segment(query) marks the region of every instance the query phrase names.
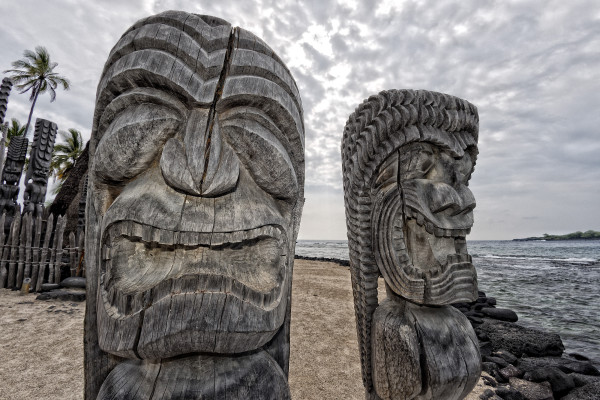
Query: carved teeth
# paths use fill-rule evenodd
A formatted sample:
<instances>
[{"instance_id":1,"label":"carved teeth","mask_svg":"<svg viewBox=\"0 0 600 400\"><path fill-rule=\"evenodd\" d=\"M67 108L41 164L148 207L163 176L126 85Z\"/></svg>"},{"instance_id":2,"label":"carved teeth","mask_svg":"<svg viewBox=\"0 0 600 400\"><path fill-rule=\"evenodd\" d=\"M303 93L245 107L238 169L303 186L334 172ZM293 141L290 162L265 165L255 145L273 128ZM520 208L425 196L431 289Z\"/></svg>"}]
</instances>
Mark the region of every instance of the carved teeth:
<instances>
[{"instance_id":1,"label":"carved teeth","mask_svg":"<svg viewBox=\"0 0 600 400\"><path fill-rule=\"evenodd\" d=\"M425 228L428 233L433 234L434 234L434 227L432 223L430 222L426 222L425 224Z\"/></svg>"},{"instance_id":2,"label":"carved teeth","mask_svg":"<svg viewBox=\"0 0 600 400\"><path fill-rule=\"evenodd\" d=\"M424 222L424 218L422 214L418 213L420 214L417 214L417 219L416 217L417 223L420 226L422 226Z\"/></svg>"},{"instance_id":3,"label":"carved teeth","mask_svg":"<svg viewBox=\"0 0 600 400\"><path fill-rule=\"evenodd\" d=\"M115 241L118 237L123 236L135 240L141 240L151 246L171 246L176 245L192 247L197 246L209 246L213 247L218 246L243 244L243 242L271 238L281 241L285 241L285 235L279 227L271 225L264 226L249 230L230 232L196 232L182 231L184 232L166 230L130 221L122 221L111 225L105 235L104 243L109 245ZM103 253L102 257L110 257L109 253ZM103 249L103 252L108 251Z\"/></svg>"}]
</instances>

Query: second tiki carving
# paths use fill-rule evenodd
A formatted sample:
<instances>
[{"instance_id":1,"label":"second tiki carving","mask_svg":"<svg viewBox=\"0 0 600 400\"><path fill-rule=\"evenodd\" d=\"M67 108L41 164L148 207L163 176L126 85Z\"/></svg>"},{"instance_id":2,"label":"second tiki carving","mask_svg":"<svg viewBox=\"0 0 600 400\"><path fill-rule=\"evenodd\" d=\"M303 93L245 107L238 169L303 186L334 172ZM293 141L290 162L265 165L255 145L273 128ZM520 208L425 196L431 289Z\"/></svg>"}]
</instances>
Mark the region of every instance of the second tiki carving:
<instances>
[{"instance_id":1,"label":"second tiki carving","mask_svg":"<svg viewBox=\"0 0 600 400\"><path fill-rule=\"evenodd\" d=\"M342 143L344 186L352 281L363 377L367 400L438 399L450 400L464 398L474 386L480 374L480 357L477 339L466 317L448 304L473 301L477 296L476 273L467 250L465 238L473 223L474 198L467 186L477 157L478 117L476 108L468 102L445 94L416 90L390 90L371 97L358 107L346 123ZM380 273L385 280L387 299L378 305L377 284Z\"/></svg>"}]
</instances>

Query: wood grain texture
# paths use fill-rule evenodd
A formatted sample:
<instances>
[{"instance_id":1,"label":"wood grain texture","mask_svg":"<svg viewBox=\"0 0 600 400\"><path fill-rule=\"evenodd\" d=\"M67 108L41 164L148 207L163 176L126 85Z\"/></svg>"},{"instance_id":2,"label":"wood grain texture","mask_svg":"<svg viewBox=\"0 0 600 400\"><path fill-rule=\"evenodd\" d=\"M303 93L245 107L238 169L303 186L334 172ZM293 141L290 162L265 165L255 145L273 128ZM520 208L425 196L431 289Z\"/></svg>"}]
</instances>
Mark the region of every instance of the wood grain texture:
<instances>
[{"instance_id":1,"label":"wood grain texture","mask_svg":"<svg viewBox=\"0 0 600 400\"><path fill-rule=\"evenodd\" d=\"M481 365L478 342L467 318L451 306L436 308L416 305L399 299L384 301L377 309L373 318L373 370L374 388L381 399L460 399L465 397L474 386L481 372Z\"/></svg>"},{"instance_id":2,"label":"wood grain texture","mask_svg":"<svg viewBox=\"0 0 600 400\"><path fill-rule=\"evenodd\" d=\"M40 262L38 272L37 283L35 289L38 292L40 292L43 284L46 268L46 262L48 255L51 235L54 224L54 215L50 214L46 223L46 230L40 256ZM48 282L52 282L51 275L49 272L48 277Z\"/></svg>"},{"instance_id":3,"label":"wood grain texture","mask_svg":"<svg viewBox=\"0 0 600 400\"><path fill-rule=\"evenodd\" d=\"M98 395L97 400L146 399L158 400L209 399L218 399L222 398L233 399L282 400L290 398L287 380L276 362L264 351L252 354L229 357L202 355L192 356L176 360L150 361L127 361L120 364L110 372Z\"/></svg>"},{"instance_id":4,"label":"wood grain texture","mask_svg":"<svg viewBox=\"0 0 600 400\"><path fill-rule=\"evenodd\" d=\"M295 82L282 62L259 38L218 18L171 11L141 20L125 33L109 55L98 89L90 149L85 258L88 283L88 307L85 331L86 398L117 398L288 398L289 326L291 281L294 249L303 201L304 167L304 131L301 103Z\"/></svg>"},{"instance_id":5,"label":"wood grain texture","mask_svg":"<svg viewBox=\"0 0 600 400\"><path fill-rule=\"evenodd\" d=\"M477 293L476 274L466 249L465 235L471 230L474 198L466 186L473 170L477 153L478 121L477 110L472 104L445 94L415 90L387 90L364 101L350 117L345 127L342 142L342 161L351 271L363 376L367 397L373 396L372 333L372 317L378 306L377 293L377 278L382 274L393 296L399 296L422 305L442 305L461 300L471 300ZM414 382L404 382L404 391L389 398L403 398L413 393L419 378L406 376ZM399 338L398 347L409 346ZM407 359L411 359L410 352L403 350ZM376 372L386 377L386 370Z\"/></svg>"}]
</instances>

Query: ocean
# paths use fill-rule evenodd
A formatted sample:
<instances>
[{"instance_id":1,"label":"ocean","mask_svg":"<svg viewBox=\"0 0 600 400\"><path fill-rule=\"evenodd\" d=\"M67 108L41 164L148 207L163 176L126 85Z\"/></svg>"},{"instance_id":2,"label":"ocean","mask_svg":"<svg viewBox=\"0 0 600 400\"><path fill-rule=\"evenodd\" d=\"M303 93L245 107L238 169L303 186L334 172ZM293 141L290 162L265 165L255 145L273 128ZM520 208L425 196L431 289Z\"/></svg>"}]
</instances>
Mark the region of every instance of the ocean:
<instances>
[{"instance_id":1,"label":"ocean","mask_svg":"<svg viewBox=\"0 0 600 400\"><path fill-rule=\"evenodd\" d=\"M467 241L469 250L478 273L479 289L485 292L487 296L497 298L497 308L508 308L514 310L519 316L519 324L560 334L567 352L584 355L600 365L600 240L550 241ZM331 258L348 260L348 252L347 241L325 241L299 240L296 247L296 254L303 256Z\"/></svg>"}]
</instances>

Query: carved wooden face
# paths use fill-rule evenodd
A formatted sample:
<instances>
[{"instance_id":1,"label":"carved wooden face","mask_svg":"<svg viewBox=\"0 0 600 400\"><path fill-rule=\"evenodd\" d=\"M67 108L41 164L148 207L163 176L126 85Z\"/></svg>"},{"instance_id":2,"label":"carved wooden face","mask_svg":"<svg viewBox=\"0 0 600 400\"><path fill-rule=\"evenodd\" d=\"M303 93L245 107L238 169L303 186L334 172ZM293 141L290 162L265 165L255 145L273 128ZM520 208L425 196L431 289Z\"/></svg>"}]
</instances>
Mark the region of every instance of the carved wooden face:
<instances>
[{"instance_id":1,"label":"carved wooden face","mask_svg":"<svg viewBox=\"0 0 600 400\"><path fill-rule=\"evenodd\" d=\"M23 169L24 160L16 160L8 158L5 163L3 171L2 178L5 183L9 185L13 185L18 182Z\"/></svg>"},{"instance_id":2,"label":"carved wooden face","mask_svg":"<svg viewBox=\"0 0 600 400\"><path fill-rule=\"evenodd\" d=\"M111 98L97 118L96 141L90 178L91 200L96 214L87 224L97 220L99 254L97 310L100 347L107 352L131 358L156 359L197 352L238 353L257 349L270 340L282 325L287 309L298 215L302 201L302 164L292 160L288 144L299 137L285 136L290 132L300 133L280 124L283 119L272 114L272 100L236 94L236 81L217 69L207 69L203 72L214 80L203 77L207 90L192 79L165 84L164 78L153 82L148 78ZM216 20L201 33L216 29L225 32L224 48L220 48L222 62L226 52L232 53L229 74L236 71L236 41L227 39L230 34ZM255 89L273 94L272 83L261 78L245 77ZM201 91L211 95L191 101ZM234 30L231 35L252 35ZM180 87L178 91L168 89L168 85Z\"/></svg>"},{"instance_id":3,"label":"carved wooden face","mask_svg":"<svg viewBox=\"0 0 600 400\"><path fill-rule=\"evenodd\" d=\"M403 146L382 164L373 192L377 199L374 214L374 220L379 220L383 227L376 233L376 244L384 256L378 255L382 272L389 286L399 295L420 304L447 304L460 301L470 301L477 296L476 272L467 251L465 238L473 224L474 197L467 185L473 170L475 149L465 151L459 155L439 146L425 142L417 142Z\"/></svg>"}]
</instances>

